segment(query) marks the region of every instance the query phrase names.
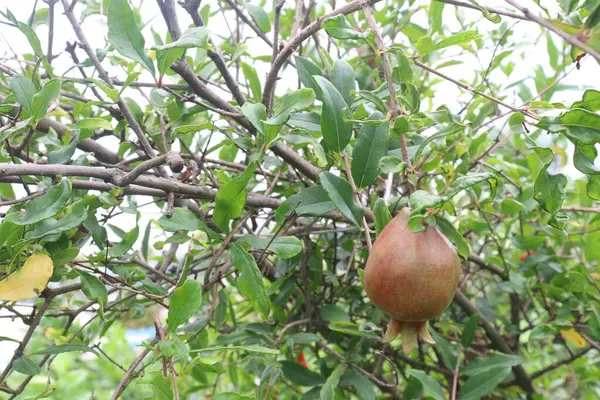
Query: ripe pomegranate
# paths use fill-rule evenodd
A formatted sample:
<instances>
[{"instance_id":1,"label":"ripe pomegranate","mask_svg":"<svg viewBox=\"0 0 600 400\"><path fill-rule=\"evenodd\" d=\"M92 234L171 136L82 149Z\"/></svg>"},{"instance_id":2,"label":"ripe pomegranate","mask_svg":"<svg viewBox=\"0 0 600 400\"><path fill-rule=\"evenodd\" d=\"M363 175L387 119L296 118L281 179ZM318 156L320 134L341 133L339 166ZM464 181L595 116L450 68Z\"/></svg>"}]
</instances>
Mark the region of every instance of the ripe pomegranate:
<instances>
[{"instance_id":1,"label":"ripe pomegranate","mask_svg":"<svg viewBox=\"0 0 600 400\"><path fill-rule=\"evenodd\" d=\"M407 225L411 209L403 208L385 227L375 242L368 259L364 275L364 284L367 295L376 306L392 317L383 341L390 342L400 334L404 352L408 355L416 345L418 339L431 344L435 344L428 330L427 321L440 315L448 306L452 300L456 291L461 272L460 260L454 247L442 233L435 227L428 226L424 231L417 233L412 232Z\"/></svg>"}]
</instances>

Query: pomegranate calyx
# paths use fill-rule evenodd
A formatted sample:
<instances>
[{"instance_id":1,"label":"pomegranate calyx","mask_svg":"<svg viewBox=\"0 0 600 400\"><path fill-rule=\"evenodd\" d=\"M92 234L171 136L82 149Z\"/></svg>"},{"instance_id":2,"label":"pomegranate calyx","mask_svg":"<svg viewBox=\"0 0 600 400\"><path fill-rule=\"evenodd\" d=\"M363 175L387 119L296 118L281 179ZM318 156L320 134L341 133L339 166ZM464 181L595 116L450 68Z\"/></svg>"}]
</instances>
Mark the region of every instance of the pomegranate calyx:
<instances>
[{"instance_id":1,"label":"pomegranate calyx","mask_svg":"<svg viewBox=\"0 0 600 400\"><path fill-rule=\"evenodd\" d=\"M428 322L403 322L392 318L382 340L383 343L389 343L396 339L399 335L404 354L408 356L417 345L419 340L420 341L433 345L437 344L429 332Z\"/></svg>"},{"instance_id":2,"label":"pomegranate calyx","mask_svg":"<svg viewBox=\"0 0 600 400\"><path fill-rule=\"evenodd\" d=\"M402 329L402 322L399 321L395 319L391 319L391 320L386 331L382 340L383 343L389 343L393 341L400 333Z\"/></svg>"}]
</instances>

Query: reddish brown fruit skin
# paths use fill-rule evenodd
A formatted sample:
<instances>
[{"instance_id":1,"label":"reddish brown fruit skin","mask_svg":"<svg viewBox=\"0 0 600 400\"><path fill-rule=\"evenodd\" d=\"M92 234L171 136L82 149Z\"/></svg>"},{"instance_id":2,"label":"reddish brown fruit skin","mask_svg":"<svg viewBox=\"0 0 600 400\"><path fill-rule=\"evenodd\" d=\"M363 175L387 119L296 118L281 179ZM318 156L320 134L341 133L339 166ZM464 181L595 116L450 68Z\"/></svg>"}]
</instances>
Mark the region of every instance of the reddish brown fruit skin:
<instances>
[{"instance_id":1,"label":"reddish brown fruit skin","mask_svg":"<svg viewBox=\"0 0 600 400\"><path fill-rule=\"evenodd\" d=\"M424 232L414 233L407 226L410 209L404 208L388 223L375 242L368 259L364 276L364 284L367 295L375 305L393 318L402 321L426 321L438 316L445 310L452 300L456 291L461 272L460 261L455 249L435 227L427 227Z\"/></svg>"}]
</instances>

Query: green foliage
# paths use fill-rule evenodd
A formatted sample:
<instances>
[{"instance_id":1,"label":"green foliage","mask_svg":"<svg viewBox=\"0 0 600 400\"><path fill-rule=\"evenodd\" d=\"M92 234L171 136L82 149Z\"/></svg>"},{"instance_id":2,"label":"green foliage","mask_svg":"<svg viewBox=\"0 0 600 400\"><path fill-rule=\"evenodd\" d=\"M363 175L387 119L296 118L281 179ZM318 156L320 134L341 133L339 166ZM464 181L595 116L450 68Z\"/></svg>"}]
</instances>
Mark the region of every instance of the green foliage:
<instances>
[{"instance_id":1,"label":"green foliage","mask_svg":"<svg viewBox=\"0 0 600 400\"><path fill-rule=\"evenodd\" d=\"M589 0L539 1L527 10L551 24L549 28L506 12L497 13L483 2L468 0L469 7L437 1L313 2L297 9L295 2L207 1L195 10L193 2L159 2L160 14L144 3L121 0L88 0L65 9L62 2L40 2L25 14L17 3L0 15L4 56L0 63L0 278L7 281L32 253L48 254L54 266L49 286L24 303L0 303L5 331L0 338L2 392L7 398L124 399L217 399L448 399L599 398L600 374L595 364L600 340L600 212L600 90L597 83L598 63L563 39L566 34L600 50L600 6ZM458 251L462 268L460 288L447 310L427 323L436 346L421 342L418 351L406 356L399 340L383 346L381 340L390 319L365 296L363 277L369 253L367 242L377 238L403 207L410 207L409 228L418 235L429 226L439 230ZM101 40L97 22L106 21L108 44Z\"/></svg>"}]
</instances>

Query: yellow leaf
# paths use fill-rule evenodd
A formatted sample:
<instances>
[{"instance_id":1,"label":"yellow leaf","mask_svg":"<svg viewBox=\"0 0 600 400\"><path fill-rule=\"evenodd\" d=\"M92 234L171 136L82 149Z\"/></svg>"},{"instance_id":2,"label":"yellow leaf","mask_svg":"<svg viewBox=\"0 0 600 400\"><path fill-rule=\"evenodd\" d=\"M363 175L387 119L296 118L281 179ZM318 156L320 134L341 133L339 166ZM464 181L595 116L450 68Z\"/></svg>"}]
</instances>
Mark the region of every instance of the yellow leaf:
<instances>
[{"instance_id":1,"label":"yellow leaf","mask_svg":"<svg viewBox=\"0 0 600 400\"><path fill-rule=\"evenodd\" d=\"M44 254L34 254L27 259L21 269L11 274L5 279L0 282L0 300L18 301L36 297L41 293L46 286L53 272L53 264L51 258Z\"/></svg>"},{"instance_id":2,"label":"yellow leaf","mask_svg":"<svg viewBox=\"0 0 600 400\"><path fill-rule=\"evenodd\" d=\"M582 348L585 347L586 343L585 339L577 332L572 328L570 329L562 330L560 331L561 335L565 340L578 348Z\"/></svg>"}]
</instances>

